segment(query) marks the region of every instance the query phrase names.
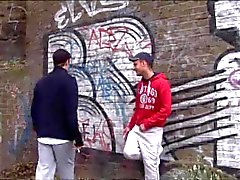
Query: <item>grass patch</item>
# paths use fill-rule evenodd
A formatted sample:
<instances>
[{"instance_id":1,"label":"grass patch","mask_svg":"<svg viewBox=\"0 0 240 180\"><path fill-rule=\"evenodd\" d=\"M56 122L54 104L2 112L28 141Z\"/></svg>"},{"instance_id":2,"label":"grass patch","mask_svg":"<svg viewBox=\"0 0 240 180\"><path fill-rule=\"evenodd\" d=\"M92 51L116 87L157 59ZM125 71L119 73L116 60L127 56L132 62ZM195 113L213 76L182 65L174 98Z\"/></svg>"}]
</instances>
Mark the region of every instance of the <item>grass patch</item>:
<instances>
[{"instance_id":1,"label":"grass patch","mask_svg":"<svg viewBox=\"0 0 240 180\"><path fill-rule=\"evenodd\" d=\"M176 177L177 180L237 180L237 178L231 175L226 173L221 170L210 166L206 164L205 163L203 157L199 156L198 157L196 162L189 162L181 160L168 163L168 166L174 166L175 169L181 170L181 173L178 175Z\"/></svg>"}]
</instances>

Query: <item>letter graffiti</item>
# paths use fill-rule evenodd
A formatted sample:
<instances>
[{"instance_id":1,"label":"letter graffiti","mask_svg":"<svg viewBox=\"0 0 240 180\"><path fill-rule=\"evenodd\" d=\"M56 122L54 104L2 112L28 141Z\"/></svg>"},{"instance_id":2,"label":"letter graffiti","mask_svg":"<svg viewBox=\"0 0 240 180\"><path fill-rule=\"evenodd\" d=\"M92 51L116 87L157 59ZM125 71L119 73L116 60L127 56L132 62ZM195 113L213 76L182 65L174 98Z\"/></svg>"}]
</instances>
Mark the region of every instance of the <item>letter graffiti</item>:
<instances>
[{"instance_id":1,"label":"letter graffiti","mask_svg":"<svg viewBox=\"0 0 240 180\"><path fill-rule=\"evenodd\" d=\"M15 24L14 27L15 32L17 28L18 23L19 25L20 20L12 18L14 17L13 13L16 11L20 11L24 12L25 16L27 13L27 12L25 8L21 6L14 5L14 3L11 3L11 6L8 18L8 23L12 23Z\"/></svg>"},{"instance_id":2,"label":"letter graffiti","mask_svg":"<svg viewBox=\"0 0 240 180\"><path fill-rule=\"evenodd\" d=\"M116 11L124 8L128 6L129 2L128 0L124 1L109 1L105 0L95 1L86 1L80 0L78 1L81 6L87 12L88 16L92 17L102 12ZM61 3L61 9L56 13L54 18L57 23L57 27L62 30L65 26L66 27L70 20L74 23L81 18L84 11L84 10L80 10L82 11L77 13L75 11L75 5L76 1L72 0L70 1L65 1L66 5L63 4L65 3ZM69 11L70 18L67 18L67 12ZM113 6L115 7L110 7Z\"/></svg>"}]
</instances>

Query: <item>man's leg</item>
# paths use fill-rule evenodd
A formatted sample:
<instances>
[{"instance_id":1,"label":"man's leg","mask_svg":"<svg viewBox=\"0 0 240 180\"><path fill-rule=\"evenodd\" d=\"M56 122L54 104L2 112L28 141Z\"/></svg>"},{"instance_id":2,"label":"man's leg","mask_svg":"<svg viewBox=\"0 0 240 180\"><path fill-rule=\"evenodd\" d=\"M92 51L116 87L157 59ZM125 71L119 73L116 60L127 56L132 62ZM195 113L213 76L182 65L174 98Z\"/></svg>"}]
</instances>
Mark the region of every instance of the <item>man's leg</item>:
<instances>
[{"instance_id":1,"label":"man's leg","mask_svg":"<svg viewBox=\"0 0 240 180\"><path fill-rule=\"evenodd\" d=\"M162 142L163 128L157 127L155 127L145 132L137 132L138 135L139 133L139 143L142 154L143 161L144 165L145 176L145 180L160 180L159 168L160 160L160 154L162 153L163 149L161 144Z\"/></svg>"},{"instance_id":2,"label":"man's leg","mask_svg":"<svg viewBox=\"0 0 240 180\"><path fill-rule=\"evenodd\" d=\"M135 160L140 160L141 158L141 153L138 141L136 132L135 132L138 127L139 126L134 126L134 127L129 133L126 140L123 152L123 156L124 154L125 158Z\"/></svg>"},{"instance_id":3,"label":"man's leg","mask_svg":"<svg viewBox=\"0 0 240 180\"><path fill-rule=\"evenodd\" d=\"M36 174L35 179L38 180L53 180L54 178L56 167L56 165L54 157L53 150L51 146L52 145L48 145L44 144L38 142L38 153L39 157L37 166L36 170Z\"/></svg>"},{"instance_id":4,"label":"man's leg","mask_svg":"<svg viewBox=\"0 0 240 180\"><path fill-rule=\"evenodd\" d=\"M74 178L74 170L75 154L75 150L73 146L73 142L69 142L62 144L58 145L54 145L53 147L55 155L57 167L57 173L60 177L60 179L65 180L73 180Z\"/></svg>"}]
</instances>

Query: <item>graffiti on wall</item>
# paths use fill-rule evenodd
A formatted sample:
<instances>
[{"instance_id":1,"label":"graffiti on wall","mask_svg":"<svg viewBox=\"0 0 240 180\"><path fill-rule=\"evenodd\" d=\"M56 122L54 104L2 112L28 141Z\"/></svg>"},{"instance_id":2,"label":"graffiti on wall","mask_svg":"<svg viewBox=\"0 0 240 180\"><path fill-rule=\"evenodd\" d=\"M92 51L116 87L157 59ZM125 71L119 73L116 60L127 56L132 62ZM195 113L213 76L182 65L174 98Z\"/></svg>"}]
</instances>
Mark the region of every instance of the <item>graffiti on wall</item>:
<instances>
[{"instance_id":1,"label":"graffiti on wall","mask_svg":"<svg viewBox=\"0 0 240 180\"><path fill-rule=\"evenodd\" d=\"M239 137L240 139L240 130L239 126L240 122L240 115L239 117L240 111L239 112L240 99L239 78L238 74L240 65L239 66L240 51L234 49L228 50L221 54L218 58L215 65L215 69L224 69L227 71L223 75L228 79L215 87L218 89L225 88L223 93L227 96L227 100L217 102L217 109L228 104L229 106L228 112L224 113L231 116L229 120L220 122L226 124L232 123L237 131L238 135L233 138L228 139L220 141L216 144L217 156L217 163L218 165L234 167L240 169L239 161L240 155L235 152L239 152L240 148L239 144L240 142ZM225 162L227 158L228 162ZM219 126L219 122L217 125Z\"/></svg>"},{"instance_id":2,"label":"graffiti on wall","mask_svg":"<svg viewBox=\"0 0 240 180\"><path fill-rule=\"evenodd\" d=\"M80 27L76 26L66 30L57 32L47 35L47 47L45 50L47 63L46 73L53 69L52 53L59 48L67 49L72 55L71 61L70 72L77 79L79 92L79 106L78 110L79 126L84 135L85 144L90 147L111 151L122 152L123 141L122 132L123 128L128 121L133 109L133 104L129 103L134 99L135 92L134 87L138 78L132 70L132 64L127 58L143 50L150 53L154 53L154 43L150 32L147 27L139 18L128 16L126 17L116 18L114 17L108 20Z\"/></svg>"},{"instance_id":3,"label":"graffiti on wall","mask_svg":"<svg viewBox=\"0 0 240 180\"><path fill-rule=\"evenodd\" d=\"M234 126L234 124L231 120L231 116L228 112L230 111L229 104L222 105L221 107L216 105L218 102L229 101L229 99L224 91L226 91L224 87L215 88L220 84L228 80L224 75L227 71L224 69L220 69L198 78L172 84L173 104L172 108L173 110L172 115L166 124L164 132L165 139L164 148L164 158L168 158L176 160L181 158L175 154L179 150L183 150L195 148L196 152L204 155L204 159L208 161L212 164L217 165L215 153L222 151L220 148L225 148L227 144L221 144L218 149L214 149L215 144L231 138L235 138L237 135L237 130ZM208 145L208 150L210 155L204 154L204 145Z\"/></svg>"},{"instance_id":4,"label":"graffiti on wall","mask_svg":"<svg viewBox=\"0 0 240 180\"><path fill-rule=\"evenodd\" d=\"M69 22L75 23L76 22L81 18L85 10L88 16L91 17L103 12L117 11L121 9L123 9L128 6L129 2L128 0L120 1L110 1L106 0L94 1L85 1L81 0L77 1L72 0L70 1L66 1L65 3L61 3L61 8L55 15L54 19L57 23L57 28L62 29L67 26ZM75 12L75 9L77 5L81 6L80 12Z\"/></svg>"},{"instance_id":5,"label":"graffiti on wall","mask_svg":"<svg viewBox=\"0 0 240 180\"><path fill-rule=\"evenodd\" d=\"M61 8L55 15L55 20L58 24L58 28L63 30L52 33L45 36L45 74L53 69L52 56L53 52L59 48L67 49L72 55L70 73L77 78L79 90L79 106L78 110L79 124L79 128L83 133L86 146L99 149L111 151L121 152L123 144L122 131L125 124L127 123L132 112L135 93L134 89L138 78L132 70L132 64L128 61L128 57L143 50L154 55L155 47L152 35L145 23L139 18L130 16L114 17L105 21L82 26L74 26L64 29L68 25L69 21L75 22L82 17L82 12L76 14L74 10L74 1L65 4L61 3ZM214 25L210 27L210 31L235 47L235 50L228 50L218 57L216 61L215 70L201 77L192 79L185 81L172 84L173 104L173 112L167 123L164 132L163 144L164 148L163 158L175 160L180 158L176 151L194 148L199 154L204 154L204 159L215 165L239 168L239 156L234 152L239 152L239 116L239 82L238 74L240 73L239 66L239 32L239 18L237 18L237 8L231 8L240 6L236 1L215 1L208 1L208 10L212 17L210 20ZM111 0L111 4L104 4L103 1L98 2L102 9L98 9L97 1L90 2L80 1L80 5L87 13L91 17L101 12L118 10L104 7L106 5L117 5ZM118 8L124 8L129 4L118 0ZM181 58L183 54L181 52L176 56ZM207 145L208 154L205 154L206 145ZM235 16L232 19L228 16ZM229 7L223 9L222 6Z\"/></svg>"},{"instance_id":6,"label":"graffiti on wall","mask_svg":"<svg viewBox=\"0 0 240 180\"><path fill-rule=\"evenodd\" d=\"M16 113L16 117L14 120L14 134L13 138L9 140L8 145L9 143L9 151L11 154L18 155L23 151L25 146L26 146L28 141L31 139L32 123L31 117L30 114L30 108L29 99L28 95L21 92L19 88L15 85L14 84L12 85L6 85L5 89L7 93L11 94L12 98L13 98L17 101L17 105L15 107L14 105L14 110Z\"/></svg>"},{"instance_id":7,"label":"graffiti on wall","mask_svg":"<svg viewBox=\"0 0 240 180\"><path fill-rule=\"evenodd\" d=\"M225 1L208 1L208 9L209 13L211 16L210 24L210 28L211 32L233 46L239 48L240 43L239 39L240 35L240 23L239 14L240 2L238 1L234 1L229 0Z\"/></svg>"},{"instance_id":8,"label":"graffiti on wall","mask_svg":"<svg viewBox=\"0 0 240 180\"><path fill-rule=\"evenodd\" d=\"M239 152L240 148L239 143L240 145L240 121L239 110L240 94L239 83L240 59L240 18L239 14L240 6L240 2L236 1L229 1L219 1L208 3L209 14L210 13L212 17L212 26L211 30L214 34L222 39L234 47L233 49L228 49L219 56L216 61L215 66L215 70L224 69L225 71L223 77L227 78L227 80L217 85L216 84L216 89L225 88L223 92L227 97L227 99L222 101L217 101L217 108L220 108L228 103L229 107L228 112L224 113L227 115L231 115L229 121L222 121L221 124L233 124L234 128L237 132L237 136L230 138L224 140L218 141L215 147L216 151L216 161L218 165L232 167L240 169L239 161L240 155L235 152ZM220 122L216 125L219 126Z\"/></svg>"},{"instance_id":9,"label":"graffiti on wall","mask_svg":"<svg viewBox=\"0 0 240 180\"><path fill-rule=\"evenodd\" d=\"M240 3L237 1L208 1L208 10L212 17L211 21L210 31L228 43L232 45L235 49L226 50L217 58L214 71L201 77L190 79L189 80L172 84L173 104L173 112L167 123L164 132L165 143L163 144L164 148L163 158L172 159L176 160L180 158L177 154L177 150L195 149L199 153L204 155L204 159L210 162L212 165L236 168L240 169L239 162L240 157L238 153L240 149L239 142L240 131L239 122L239 103L240 91L239 87L240 83L239 78L240 55L239 48L239 15ZM208 153L204 152L207 147Z\"/></svg>"},{"instance_id":10,"label":"graffiti on wall","mask_svg":"<svg viewBox=\"0 0 240 180\"><path fill-rule=\"evenodd\" d=\"M8 18L8 23L14 25L14 29L16 32L17 28L17 27L21 21L22 20L17 19L15 13L20 12L24 14L26 17L27 12L25 8L25 7L18 5L13 4L15 3L11 3L11 5Z\"/></svg>"}]
</instances>

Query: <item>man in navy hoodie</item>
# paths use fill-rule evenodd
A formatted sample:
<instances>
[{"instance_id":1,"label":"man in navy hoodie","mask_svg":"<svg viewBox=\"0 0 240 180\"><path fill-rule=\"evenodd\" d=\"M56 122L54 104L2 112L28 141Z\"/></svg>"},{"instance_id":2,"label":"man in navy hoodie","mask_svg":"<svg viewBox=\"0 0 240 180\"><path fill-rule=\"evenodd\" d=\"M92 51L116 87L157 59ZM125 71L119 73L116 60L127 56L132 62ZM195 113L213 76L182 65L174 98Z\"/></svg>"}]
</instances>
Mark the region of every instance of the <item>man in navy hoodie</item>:
<instances>
[{"instance_id":1,"label":"man in navy hoodie","mask_svg":"<svg viewBox=\"0 0 240 180\"><path fill-rule=\"evenodd\" d=\"M33 127L37 134L38 148L38 153L39 157L36 172L36 180L45 180L54 179L56 169L61 179L74 179L74 171L75 149L83 146L82 138L78 128L77 112L78 104L78 88L76 79L68 74L68 68L71 55L65 49L59 49L53 53L53 57L54 69L47 76L40 79L37 83L34 89L33 102L32 100L31 112Z\"/></svg>"}]
</instances>

